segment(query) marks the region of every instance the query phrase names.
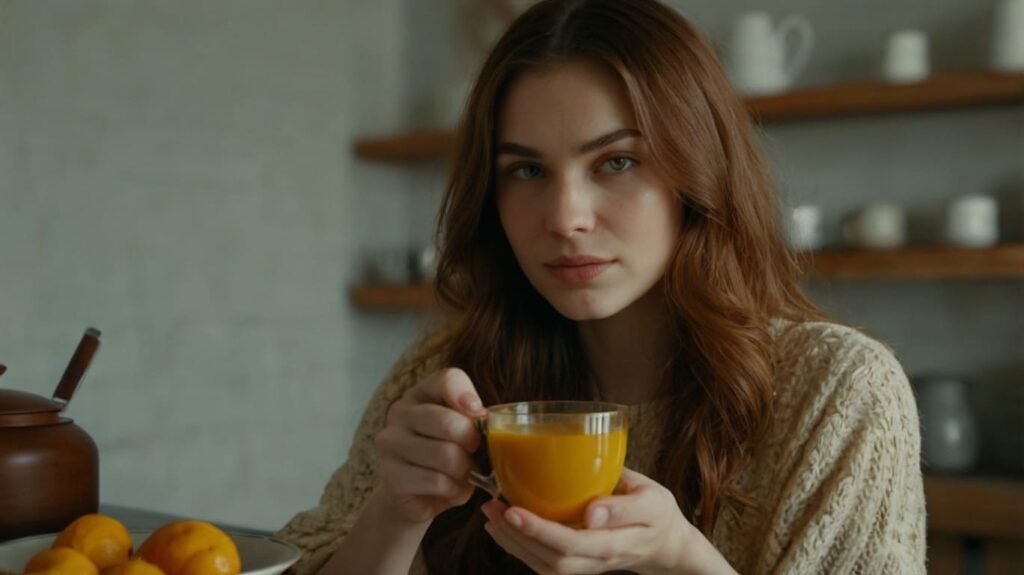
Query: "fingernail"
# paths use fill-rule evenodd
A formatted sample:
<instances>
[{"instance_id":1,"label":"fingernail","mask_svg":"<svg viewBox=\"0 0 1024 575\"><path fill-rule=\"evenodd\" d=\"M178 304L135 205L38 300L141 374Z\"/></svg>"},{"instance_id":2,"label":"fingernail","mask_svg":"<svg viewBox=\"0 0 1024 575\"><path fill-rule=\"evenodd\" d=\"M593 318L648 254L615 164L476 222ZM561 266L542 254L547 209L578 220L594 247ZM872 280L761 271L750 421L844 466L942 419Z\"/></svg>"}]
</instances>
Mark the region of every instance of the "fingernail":
<instances>
[{"instance_id":1,"label":"fingernail","mask_svg":"<svg viewBox=\"0 0 1024 575\"><path fill-rule=\"evenodd\" d=\"M462 399L462 403L466 409L475 412L484 409L479 399L467 393Z\"/></svg>"},{"instance_id":2,"label":"fingernail","mask_svg":"<svg viewBox=\"0 0 1024 575\"><path fill-rule=\"evenodd\" d=\"M603 507L596 507L590 515L589 527L593 528L597 528L605 525L608 519L608 510Z\"/></svg>"},{"instance_id":3,"label":"fingernail","mask_svg":"<svg viewBox=\"0 0 1024 575\"><path fill-rule=\"evenodd\" d=\"M514 527L518 529L522 526L523 523L521 518L515 513L511 511L507 511L505 515L505 519Z\"/></svg>"},{"instance_id":4,"label":"fingernail","mask_svg":"<svg viewBox=\"0 0 1024 575\"><path fill-rule=\"evenodd\" d=\"M490 508L489 502L481 506L480 509L481 511L489 521L494 521L493 513Z\"/></svg>"}]
</instances>

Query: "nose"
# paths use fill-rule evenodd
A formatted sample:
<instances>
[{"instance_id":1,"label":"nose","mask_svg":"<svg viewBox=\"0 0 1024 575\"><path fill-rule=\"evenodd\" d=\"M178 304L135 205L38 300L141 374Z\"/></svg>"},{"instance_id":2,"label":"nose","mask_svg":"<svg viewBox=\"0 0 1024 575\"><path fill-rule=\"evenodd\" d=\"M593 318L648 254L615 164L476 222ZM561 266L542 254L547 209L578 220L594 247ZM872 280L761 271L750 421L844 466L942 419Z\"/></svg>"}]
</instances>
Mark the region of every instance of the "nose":
<instances>
[{"instance_id":1,"label":"nose","mask_svg":"<svg viewBox=\"0 0 1024 575\"><path fill-rule=\"evenodd\" d=\"M586 182L581 178L572 174L564 174L551 179L546 195L547 200L545 222L547 231L561 237L570 238L578 234L585 233L592 231L596 220L593 202L593 194L588 190Z\"/></svg>"}]
</instances>

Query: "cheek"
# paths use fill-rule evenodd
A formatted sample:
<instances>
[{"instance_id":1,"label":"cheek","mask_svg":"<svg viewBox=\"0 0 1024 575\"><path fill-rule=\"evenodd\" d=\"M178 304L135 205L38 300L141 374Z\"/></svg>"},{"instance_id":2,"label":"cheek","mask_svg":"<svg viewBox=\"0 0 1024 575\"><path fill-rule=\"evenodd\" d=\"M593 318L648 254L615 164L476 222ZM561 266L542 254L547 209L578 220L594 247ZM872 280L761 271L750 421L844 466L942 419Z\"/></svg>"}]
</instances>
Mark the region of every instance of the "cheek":
<instances>
[{"instance_id":1,"label":"cheek","mask_svg":"<svg viewBox=\"0 0 1024 575\"><path fill-rule=\"evenodd\" d=\"M518 252L523 240L527 235L528 222L529 216L523 208L521 202L517 202L515 196L500 194L497 203L499 219L503 230L514 251Z\"/></svg>"},{"instance_id":2,"label":"cheek","mask_svg":"<svg viewBox=\"0 0 1024 575\"><path fill-rule=\"evenodd\" d=\"M627 233L637 239L643 238L649 241L674 242L679 234L681 217L678 201L672 193L663 189L650 187L637 190L632 194L620 196L609 205L610 222L614 222L620 233Z\"/></svg>"}]
</instances>

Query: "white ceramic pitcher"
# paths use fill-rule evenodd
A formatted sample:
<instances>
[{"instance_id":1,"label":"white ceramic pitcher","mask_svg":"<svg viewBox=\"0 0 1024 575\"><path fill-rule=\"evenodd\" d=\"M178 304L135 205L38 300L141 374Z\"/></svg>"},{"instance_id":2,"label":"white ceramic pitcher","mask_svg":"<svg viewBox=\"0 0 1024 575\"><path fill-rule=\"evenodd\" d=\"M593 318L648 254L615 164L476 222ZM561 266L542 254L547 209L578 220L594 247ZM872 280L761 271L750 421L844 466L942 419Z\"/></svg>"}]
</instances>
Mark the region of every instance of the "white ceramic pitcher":
<instances>
[{"instance_id":1,"label":"white ceramic pitcher","mask_svg":"<svg viewBox=\"0 0 1024 575\"><path fill-rule=\"evenodd\" d=\"M741 14L734 25L729 54L729 70L731 79L738 92L750 95L763 95L781 92L789 88L808 62L813 47L814 35L810 22L802 16L792 15L783 18L776 27L766 12L753 11ZM787 55L787 41L790 35L797 36L797 43L792 54Z\"/></svg>"},{"instance_id":2,"label":"white ceramic pitcher","mask_svg":"<svg viewBox=\"0 0 1024 575\"><path fill-rule=\"evenodd\" d=\"M1004 71L1024 71L1024 0L1002 0L995 11L992 51L992 64L994 68Z\"/></svg>"}]
</instances>

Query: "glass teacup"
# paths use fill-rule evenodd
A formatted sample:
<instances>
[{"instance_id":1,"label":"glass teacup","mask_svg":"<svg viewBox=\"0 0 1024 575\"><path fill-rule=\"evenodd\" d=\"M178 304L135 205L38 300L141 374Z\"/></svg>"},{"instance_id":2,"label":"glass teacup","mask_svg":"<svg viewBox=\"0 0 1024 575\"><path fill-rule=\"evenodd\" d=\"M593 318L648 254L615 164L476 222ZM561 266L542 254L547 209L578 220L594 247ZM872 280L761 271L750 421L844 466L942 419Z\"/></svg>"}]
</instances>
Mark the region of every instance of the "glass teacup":
<instances>
[{"instance_id":1,"label":"glass teacup","mask_svg":"<svg viewBox=\"0 0 1024 575\"><path fill-rule=\"evenodd\" d=\"M480 420L481 433L485 434L492 468L490 476L471 471L471 483L514 505L522 507L544 518L569 525L581 525L586 506L593 499L610 495L618 482L625 461L628 427L628 414L625 406L611 403L584 401L532 401L497 405L488 408L486 418Z\"/></svg>"}]
</instances>

